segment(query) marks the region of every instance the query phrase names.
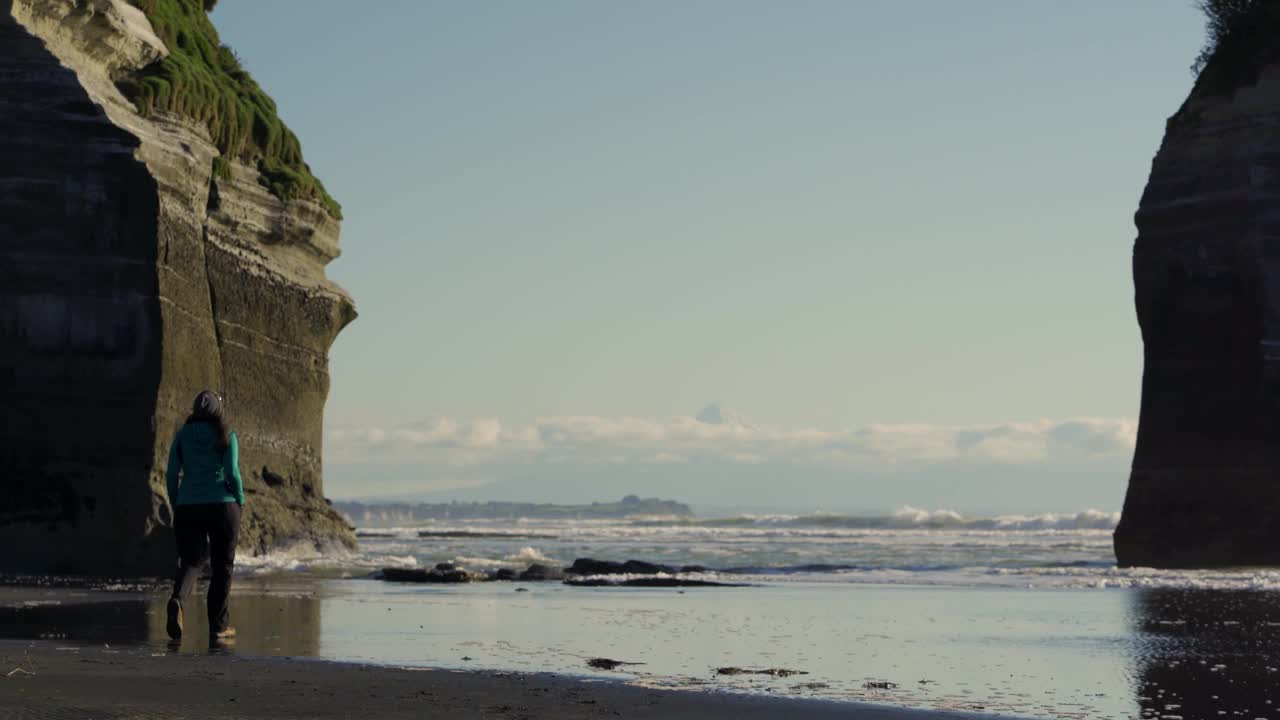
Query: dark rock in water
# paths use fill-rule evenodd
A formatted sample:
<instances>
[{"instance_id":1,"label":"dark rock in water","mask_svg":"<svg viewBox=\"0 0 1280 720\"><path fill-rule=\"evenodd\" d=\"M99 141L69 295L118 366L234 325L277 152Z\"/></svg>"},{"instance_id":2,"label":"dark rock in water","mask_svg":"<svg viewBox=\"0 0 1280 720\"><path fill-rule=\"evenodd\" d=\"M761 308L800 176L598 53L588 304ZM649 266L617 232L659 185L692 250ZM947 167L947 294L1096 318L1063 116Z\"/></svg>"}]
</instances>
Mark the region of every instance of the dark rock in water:
<instances>
[{"instance_id":1,"label":"dark rock in water","mask_svg":"<svg viewBox=\"0 0 1280 720\"><path fill-rule=\"evenodd\" d=\"M329 388L328 351L337 334L357 316L351 296L326 277L324 267L338 255L339 221L315 201L279 198L262 185L258 166L220 155L205 124L166 111L143 115L119 88L170 53L140 9L122 1L13 0L0 5L0 241L0 471L4 489L0 516L0 571L113 575L164 575L172 570L175 554L164 479L168 450L198 391L207 387L224 393L228 417L238 435L247 500L239 534L242 556L298 544L355 548L354 528L322 498L322 412ZM181 7L203 14L200 3L184 2Z\"/></svg>"},{"instance_id":2,"label":"dark rock in water","mask_svg":"<svg viewBox=\"0 0 1280 720\"><path fill-rule=\"evenodd\" d=\"M427 582L427 576L430 571L419 569L389 568L384 568L373 577L392 582Z\"/></svg>"},{"instance_id":3,"label":"dark rock in water","mask_svg":"<svg viewBox=\"0 0 1280 720\"><path fill-rule=\"evenodd\" d=\"M725 583L710 581L669 577L630 578L623 580L612 580L606 577L591 577L589 578L569 578L564 581L567 585L583 587L647 587L662 588L685 587L746 587L746 584Z\"/></svg>"},{"instance_id":4,"label":"dark rock in water","mask_svg":"<svg viewBox=\"0 0 1280 720\"><path fill-rule=\"evenodd\" d=\"M445 571L435 570L431 575L438 573L439 577L439 582L454 583L462 583L469 582L472 578L468 572L459 569Z\"/></svg>"},{"instance_id":5,"label":"dark rock in water","mask_svg":"<svg viewBox=\"0 0 1280 720\"><path fill-rule=\"evenodd\" d=\"M864 689L895 689L899 686L895 683L887 681L868 681L863 684Z\"/></svg>"},{"instance_id":6,"label":"dark rock in water","mask_svg":"<svg viewBox=\"0 0 1280 720\"><path fill-rule=\"evenodd\" d=\"M677 571L673 567L633 560L629 560L623 563L597 560L589 558L580 558L575 560L572 566L564 570L568 573L578 575L642 574L673 573Z\"/></svg>"},{"instance_id":7,"label":"dark rock in water","mask_svg":"<svg viewBox=\"0 0 1280 720\"><path fill-rule=\"evenodd\" d=\"M574 574L585 575L616 574L621 574L621 563L605 561L599 561L589 558L580 558L575 560L571 567L565 568L565 572Z\"/></svg>"},{"instance_id":8,"label":"dark rock in water","mask_svg":"<svg viewBox=\"0 0 1280 720\"><path fill-rule=\"evenodd\" d=\"M441 583L468 583L472 578L466 571L458 569L446 570L433 569L429 570L418 569L384 568L381 572L381 579L392 582Z\"/></svg>"},{"instance_id":9,"label":"dark rock in water","mask_svg":"<svg viewBox=\"0 0 1280 720\"><path fill-rule=\"evenodd\" d=\"M1172 568L1280 564L1280 493L1275 492L1280 471L1280 250L1276 209L1280 204L1280 135L1266 130L1280 121L1280 60L1274 25L1255 33L1241 31L1224 39L1182 107L1170 118L1135 218L1137 232L1132 261L1136 311L1144 347L1144 372L1137 439L1122 517L1113 537L1118 565ZM1261 55L1248 60L1249 47L1252 37Z\"/></svg>"},{"instance_id":10,"label":"dark rock in water","mask_svg":"<svg viewBox=\"0 0 1280 720\"><path fill-rule=\"evenodd\" d=\"M677 570L670 566L662 565L640 561L633 560L629 560L621 564L620 572L626 574L648 574L673 573Z\"/></svg>"},{"instance_id":11,"label":"dark rock in water","mask_svg":"<svg viewBox=\"0 0 1280 720\"><path fill-rule=\"evenodd\" d=\"M499 581L512 581L517 579L517 575L515 571L509 568L499 568L493 575L493 579Z\"/></svg>"},{"instance_id":12,"label":"dark rock in water","mask_svg":"<svg viewBox=\"0 0 1280 720\"><path fill-rule=\"evenodd\" d=\"M457 569L456 566L450 563L439 563L435 565L435 569L444 572L452 571Z\"/></svg>"},{"instance_id":13,"label":"dark rock in water","mask_svg":"<svg viewBox=\"0 0 1280 720\"><path fill-rule=\"evenodd\" d=\"M782 668L754 669L750 669L731 666L716 668L716 674L731 676L748 674L767 675L777 677L788 677L798 675L805 675L810 674L806 671L801 671Z\"/></svg>"},{"instance_id":14,"label":"dark rock in water","mask_svg":"<svg viewBox=\"0 0 1280 720\"><path fill-rule=\"evenodd\" d=\"M592 658L587 661L587 665L593 668L607 670L613 670L621 666L636 665L644 664L637 662L629 662L614 660L606 658Z\"/></svg>"},{"instance_id":15,"label":"dark rock in water","mask_svg":"<svg viewBox=\"0 0 1280 720\"><path fill-rule=\"evenodd\" d=\"M541 564L534 564L530 565L527 569L521 572L518 580L525 581L559 580L563 578L563 572L558 568L554 568Z\"/></svg>"},{"instance_id":16,"label":"dark rock in water","mask_svg":"<svg viewBox=\"0 0 1280 720\"><path fill-rule=\"evenodd\" d=\"M636 587L733 587L739 584L681 578L673 576L679 572L707 572L707 568L700 566L685 566L678 570L674 567L634 560L629 560L622 563L584 558L579 558L565 571L570 577L565 580L566 584L588 587L603 586ZM625 580L616 580L606 577L612 575L652 575L656 577L629 578Z\"/></svg>"}]
</instances>

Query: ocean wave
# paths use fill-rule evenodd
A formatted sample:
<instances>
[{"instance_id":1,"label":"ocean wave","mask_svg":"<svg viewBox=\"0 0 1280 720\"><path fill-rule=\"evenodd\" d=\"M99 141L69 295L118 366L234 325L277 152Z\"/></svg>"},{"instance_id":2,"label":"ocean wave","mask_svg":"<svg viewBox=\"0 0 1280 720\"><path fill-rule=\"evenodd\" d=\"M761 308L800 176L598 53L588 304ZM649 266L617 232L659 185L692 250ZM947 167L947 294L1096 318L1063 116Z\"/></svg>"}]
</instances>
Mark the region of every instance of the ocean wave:
<instances>
[{"instance_id":1,"label":"ocean wave","mask_svg":"<svg viewBox=\"0 0 1280 720\"><path fill-rule=\"evenodd\" d=\"M466 529L462 530L418 530L417 537L425 539L475 539L479 538L496 539L556 539L556 535L548 533L524 532L490 529L485 530Z\"/></svg>"},{"instance_id":2,"label":"ocean wave","mask_svg":"<svg viewBox=\"0 0 1280 720\"><path fill-rule=\"evenodd\" d=\"M351 551L340 549L321 550L310 544L306 543L260 555L239 555L236 560L236 570L237 574L264 575L276 573L303 573L319 571L367 570L388 567L412 568L419 565L417 558L410 554L400 554L384 551L379 552Z\"/></svg>"},{"instance_id":3,"label":"ocean wave","mask_svg":"<svg viewBox=\"0 0 1280 720\"><path fill-rule=\"evenodd\" d=\"M533 564L538 564L558 566L559 562L545 555L536 548L526 546L516 552L500 558L476 557L459 556L454 559L454 564L468 570L506 568L522 570Z\"/></svg>"},{"instance_id":4,"label":"ocean wave","mask_svg":"<svg viewBox=\"0 0 1280 720\"><path fill-rule=\"evenodd\" d=\"M632 520L632 525L650 527L676 526L718 528L837 528L862 530L951 529L1008 531L1082 530L1114 530L1119 521L1120 513L1091 509L1072 514L1007 515L970 517L949 509L927 510L904 505L890 515L846 515L822 512L805 515L744 515L716 518L688 518L676 520Z\"/></svg>"},{"instance_id":5,"label":"ocean wave","mask_svg":"<svg viewBox=\"0 0 1280 720\"><path fill-rule=\"evenodd\" d=\"M1117 567L1113 561L1102 559L1079 559L1047 560L1031 565L967 565L962 562L931 562L922 554L902 562L835 562L759 564L699 568L673 574L682 578L766 585L804 583L827 585L905 585L929 587L1000 587L1051 590L1190 589L1280 591L1280 569L1192 570L1167 570ZM408 555L373 552L345 552L321 553L307 546L266 555L245 557L238 564L237 572L255 575L283 572L316 573L349 577L384 567L415 568L441 561ZM534 563L559 567L569 564L562 558L557 560L536 547L527 546L506 554L482 556L456 556L453 563L474 572L503 568L521 570Z\"/></svg>"},{"instance_id":6,"label":"ocean wave","mask_svg":"<svg viewBox=\"0 0 1280 720\"><path fill-rule=\"evenodd\" d=\"M387 539L416 540L422 528L418 527L409 527L400 526L396 527L367 527L357 528L355 536L359 539Z\"/></svg>"},{"instance_id":7,"label":"ocean wave","mask_svg":"<svg viewBox=\"0 0 1280 720\"><path fill-rule=\"evenodd\" d=\"M849 515L819 512L805 515L746 515L706 518L635 518L606 521L548 521L517 523L507 520L484 520L411 527L359 528L356 536L369 541L434 539L446 541L556 539L657 536L684 533L691 536L724 537L845 537L861 534L896 533L906 531L956 531L993 534L1030 533L1110 533L1119 522L1120 513L1091 509L1076 513L1025 515L968 516L953 510L943 509L929 510L905 506L888 515Z\"/></svg>"},{"instance_id":8,"label":"ocean wave","mask_svg":"<svg viewBox=\"0 0 1280 720\"><path fill-rule=\"evenodd\" d=\"M360 548L354 556L326 557L288 555L258 562L266 571L292 570L350 577L383 567L430 567L444 561L478 573L505 568L520 571L534 563L567 568L576 558L635 559L676 568L703 568L729 582L790 583L902 584L959 586L1112 587L1191 582L1187 579L1116 572L1111 538L1120 513L1093 510L1071 513L968 515L949 509L926 509L904 506L891 513L861 515L831 513L748 515L703 518L529 519L466 519L382 528L361 528Z\"/></svg>"}]
</instances>

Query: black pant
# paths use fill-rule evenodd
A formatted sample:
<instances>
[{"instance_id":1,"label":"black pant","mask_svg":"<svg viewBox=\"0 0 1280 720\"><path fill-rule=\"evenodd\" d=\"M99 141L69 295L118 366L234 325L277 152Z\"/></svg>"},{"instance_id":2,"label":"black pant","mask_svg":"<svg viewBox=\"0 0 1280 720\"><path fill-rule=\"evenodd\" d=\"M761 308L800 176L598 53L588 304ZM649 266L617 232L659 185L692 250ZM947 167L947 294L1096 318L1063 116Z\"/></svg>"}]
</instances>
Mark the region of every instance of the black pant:
<instances>
[{"instance_id":1,"label":"black pant","mask_svg":"<svg viewBox=\"0 0 1280 720\"><path fill-rule=\"evenodd\" d=\"M207 538L212 572L212 577L207 596L207 604L211 635L227 628L229 624L228 600L242 509L236 502L209 504L179 505L175 510L175 527L179 556L179 565L175 579L173 596L181 600L186 598L193 589L203 566L205 545Z\"/></svg>"}]
</instances>

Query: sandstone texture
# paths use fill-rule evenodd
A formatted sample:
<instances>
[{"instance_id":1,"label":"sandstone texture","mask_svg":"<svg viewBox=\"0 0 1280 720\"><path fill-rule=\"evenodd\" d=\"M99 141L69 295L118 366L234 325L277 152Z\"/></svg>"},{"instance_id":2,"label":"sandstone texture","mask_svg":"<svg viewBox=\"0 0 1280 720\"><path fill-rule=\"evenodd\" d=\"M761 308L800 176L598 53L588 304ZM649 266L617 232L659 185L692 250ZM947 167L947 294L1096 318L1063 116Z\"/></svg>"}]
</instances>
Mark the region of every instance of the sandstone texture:
<instances>
[{"instance_id":1,"label":"sandstone texture","mask_svg":"<svg viewBox=\"0 0 1280 720\"><path fill-rule=\"evenodd\" d=\"M228 416L239 437L247 500L239 550L255 554L299 544L311 547L354 546L354 531L323 497L321 454L323 408L329 385L327 353L336 336L356 315L350 295L326 278L324 268L338 253L339 224L317 203L279 200L260 185L257 170L232 158L225 178L212 173L217 151L203 126L173 115L141 116L116 87L116 81L168 53L141 11L119 0L0 0L0 484L0 572L53 572L125 575L168 573L175 561L164 477L168 448L196 393L207 386L226 395Z\"/></svg>"},{"instance_id":2,"label":"sandstone texture","mask_svg":"<svg viewBox=\"0 0 1280 720\"><path fill-rule=\"evenodd\" d=\"M1145 367L1137 444L1121 521L1115 533L1115 550L1120 566L1200 567L1280 564L1280 66L1272 62L1259 70L1255 81L1215 93L1199 87L1169 121L1136 217L1138 236L1132 253L1136 308L1144 346Z\"/></svg>"}]
</instances>

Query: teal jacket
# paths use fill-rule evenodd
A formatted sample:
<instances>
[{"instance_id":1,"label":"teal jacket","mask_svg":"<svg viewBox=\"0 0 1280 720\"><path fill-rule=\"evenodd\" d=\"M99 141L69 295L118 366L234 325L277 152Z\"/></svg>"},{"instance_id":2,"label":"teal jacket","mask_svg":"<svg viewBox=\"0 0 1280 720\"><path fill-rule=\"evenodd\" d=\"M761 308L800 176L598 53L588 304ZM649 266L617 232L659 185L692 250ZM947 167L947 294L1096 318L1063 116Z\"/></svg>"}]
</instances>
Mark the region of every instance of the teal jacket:
<instances>
[{"instance_id":1,"label":"teal jacket","mask_svg":"<svg viewBox=\"0 0 1280 720\"><path fill-rule=\"evenodd\" d=\"M167 491L171 506L236 502L242 506L244 502L243 484L238 466L238 441L234 432L229 433L229 445L225 452L219 452L215 446L215 427L205 422L192 422L184 425L176 435L170 449L167 468ZM178 477L181 470L181 483Z\"/></svg>"}]
</instances>

